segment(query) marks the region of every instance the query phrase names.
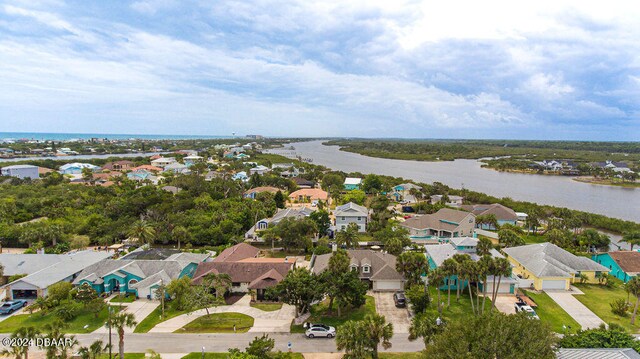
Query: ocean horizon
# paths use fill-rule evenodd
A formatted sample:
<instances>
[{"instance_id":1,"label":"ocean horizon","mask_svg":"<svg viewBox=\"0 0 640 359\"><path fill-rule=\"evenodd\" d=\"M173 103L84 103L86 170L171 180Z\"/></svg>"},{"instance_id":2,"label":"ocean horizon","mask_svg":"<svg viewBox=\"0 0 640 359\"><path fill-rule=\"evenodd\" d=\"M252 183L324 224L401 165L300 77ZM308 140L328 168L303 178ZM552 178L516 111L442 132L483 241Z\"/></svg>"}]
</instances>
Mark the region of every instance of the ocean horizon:
<instances>
[{"instance_id":1,"label":"ocean horizon","mask_svg":"<svg viewBox=\"0 0 640 359\"><path fill-rule=\"evenodd\" d=\"M177 140L200 139L214 139L239 138L245 136L225 136L203 135L180 135L158 134L116 134L94 133L55 133L45 132L41 133L37 132L0 132L0 141L25 139L43 141L57 141L84 140L93 138L115 140L139 139L144 140Z\"/></svg>"}]
</instances>

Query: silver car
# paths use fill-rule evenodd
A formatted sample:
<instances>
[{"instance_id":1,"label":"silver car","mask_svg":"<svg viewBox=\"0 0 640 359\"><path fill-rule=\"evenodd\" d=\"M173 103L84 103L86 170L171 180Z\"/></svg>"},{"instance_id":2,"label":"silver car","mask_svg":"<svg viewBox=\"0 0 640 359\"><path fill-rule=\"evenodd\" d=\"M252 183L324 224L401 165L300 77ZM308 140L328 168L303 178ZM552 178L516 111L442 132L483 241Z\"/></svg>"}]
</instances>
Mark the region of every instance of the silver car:
<instances>
[{"instance_id":1,"label":"silver car","mask_svg":"<svg viewBox=\"0 0 640 359\"><path fill-rule=\"evenodd\" d=\"M331 326L321 325L312 325L306 330L305 334L307 338L311 339L317 337L322 337L331 338L335 337L336 333L335 328Z\"/></svg>"}]
</instances>

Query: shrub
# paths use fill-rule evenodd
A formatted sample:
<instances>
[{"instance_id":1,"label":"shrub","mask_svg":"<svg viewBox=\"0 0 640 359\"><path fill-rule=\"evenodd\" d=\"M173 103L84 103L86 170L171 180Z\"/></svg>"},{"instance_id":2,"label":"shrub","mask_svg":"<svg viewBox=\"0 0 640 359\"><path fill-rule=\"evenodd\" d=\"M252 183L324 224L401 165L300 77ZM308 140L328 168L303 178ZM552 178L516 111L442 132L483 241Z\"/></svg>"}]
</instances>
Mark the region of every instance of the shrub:
<instances>
[{"instance_id":1,"label":"shrub","mask_svg":"<svg viewBox=\"0 0 640 359\"><path fill-rule=\"evenodd\" d=\"M628 306L626 300L622 298L619 298L614 300L614 301L610 303L611 311L616 315L621 316L623 317L627 315L627 310Z\"/></svg>"},{"instance_id":2,"label":"shrub","mask_svg":"<svg viewBox=\"0 0 640 359\"><path fill-rule=\"evenodd\" d=\"M66 282L60 282L52 285L48 287L48 298L53 301L57 301L59 302L70 298L70 294L73 287L72 283Z\"/></svg>"},{"instance_id":3,"label":"shrub","mask_svg":"<svg viewBox=\"0 0 640 359\"><path fill-rule=\"evenodd\" d=\"M68 302L62 305L55 309L54 315L64 321L69 321L75 318L79 313L81 309L82 305L78 303L74 302Z\"/></svg>"}]
</instances>

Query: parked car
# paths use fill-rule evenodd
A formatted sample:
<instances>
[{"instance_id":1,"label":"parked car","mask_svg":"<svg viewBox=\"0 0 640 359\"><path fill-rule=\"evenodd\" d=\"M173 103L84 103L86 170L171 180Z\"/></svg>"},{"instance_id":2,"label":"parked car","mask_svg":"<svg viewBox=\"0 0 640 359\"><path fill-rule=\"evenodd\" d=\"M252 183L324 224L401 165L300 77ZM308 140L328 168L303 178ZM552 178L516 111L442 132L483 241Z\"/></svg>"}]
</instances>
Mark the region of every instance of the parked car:
<instances>
[{"instance_id":1,"label":"parked car","mask_svg":"<svg viewBox=\"0 0 640 359\"><path fill-rule=\"evenodd\" d=\"M309 325L305 333L305 336L310 339L317 337L321 337L332 338L336 336L336 331L334 327L321 324L309 324Z\"/></svg>"},{"instance_id":2,"label":"parked car","mask_svg":"<svg viewBox=\"0 0 640 359\"><path fill-rule=\"evenodd\" d=\"M406 306L406 298L404 292L400 292L402 291L398 292L395 292L393 296L394 302L396 307L401 308L407 307Z\"/></svg>"},{"instance_id":3,"label":"parked car","mask_svg":"<svg viewBox=\"0 0 640 359\"><path fill-rule=\"evenodd\" d=\"M517 302L514 305L514 306L516 313L520 312L524 312L525 313L532 319L538 319L539 321L539 317L533 308L532 308L528 305L520 298L519 298Z\"/></svg>"},{"instance_id":4,"label":"parked car","mask_svg":"<svg viewBox=\"0 0 640 359\"><path fill-rule=\"evenodd\" d=\"M13 313L13 312L26 306L28 301L24 300L14 300L12 301L8 301L3 303L0 307L0 314L4 315Z\"/></svg>"}]
</instances>

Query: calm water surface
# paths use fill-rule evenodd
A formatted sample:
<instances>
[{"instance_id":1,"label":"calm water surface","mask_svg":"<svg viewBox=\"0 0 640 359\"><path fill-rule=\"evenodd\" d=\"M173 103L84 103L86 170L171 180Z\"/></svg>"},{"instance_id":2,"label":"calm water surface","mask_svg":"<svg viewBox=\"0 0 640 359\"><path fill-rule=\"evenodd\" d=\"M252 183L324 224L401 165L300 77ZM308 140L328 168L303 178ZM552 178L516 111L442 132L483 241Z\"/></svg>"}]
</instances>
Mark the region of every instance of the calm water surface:
<instances>
[{"instance_id":1,"label":"calm water surface","mask_svg":"<svg viewBox=\"0 0 640 359\"><path fill-rule=\"evenodd\" d=\"M375 158L342 151L336 146L323 146L320 141L293 143L296 153L304 158L312 158L314 164L323 165L333 169L348 172L374 173L411 179L427 183L440 182L455 188L464 188L489 194L498 197L509 197L515 199L563 207L606 215L613 217L640 222L640 189L595 185L577 182L566 176L549 176L500 172L488 169L481 168L481 163L475 160L459 160L444 162L425 162Z\"/></svg>"}]
</instances>

